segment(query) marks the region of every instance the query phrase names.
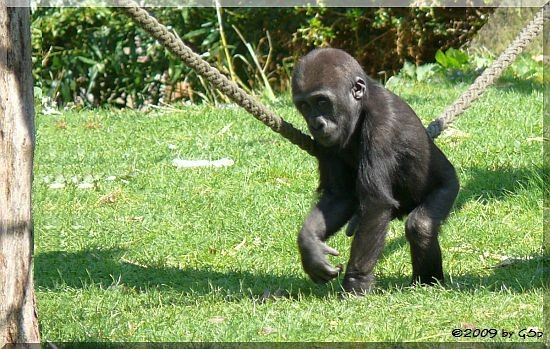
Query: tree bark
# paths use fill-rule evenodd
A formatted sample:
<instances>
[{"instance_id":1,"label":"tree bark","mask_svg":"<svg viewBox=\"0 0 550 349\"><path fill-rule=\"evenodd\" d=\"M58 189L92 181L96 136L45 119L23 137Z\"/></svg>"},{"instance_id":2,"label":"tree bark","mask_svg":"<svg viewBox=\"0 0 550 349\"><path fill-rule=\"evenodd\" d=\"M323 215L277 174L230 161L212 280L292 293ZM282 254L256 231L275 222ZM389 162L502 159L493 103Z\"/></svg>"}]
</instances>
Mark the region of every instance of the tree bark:
<instances>
[{"instance_id":1,"label":"tree bark","mask_svg":"<svg viewBox=\"0 0 550 349\"><path fill-rule=\"evenodd\" d=\"M8 7L8 0L0 0L0 348L9 343L29 343L40 342L36 309L32 265L33 239L33 229L31 205L31 191L33 158L35 138L34 133L34 109L31 52L30 7Z\"/></svg>"}]
</instances>

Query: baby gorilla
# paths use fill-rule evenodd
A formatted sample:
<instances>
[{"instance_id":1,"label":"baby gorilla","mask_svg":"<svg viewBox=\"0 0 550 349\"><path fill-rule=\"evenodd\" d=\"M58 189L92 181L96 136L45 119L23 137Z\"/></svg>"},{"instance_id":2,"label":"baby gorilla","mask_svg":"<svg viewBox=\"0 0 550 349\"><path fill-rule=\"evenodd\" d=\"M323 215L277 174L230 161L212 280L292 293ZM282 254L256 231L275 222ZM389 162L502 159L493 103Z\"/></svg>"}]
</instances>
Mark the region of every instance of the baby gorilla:
<instances>
[{"instance_id":1,"label":"baby gorilla","mask_svg":"<svg viewBox=\"0 0 550 349\"><path fill-rule=\"evenodd\" d=\"M412 109L400 98L368 78L356 60L342 50L327 48L313 50L298 62L292 77L293 102L304 118L312 135L318 144L319 188L320 198L305 221L298 237L298 243L304 270L314 282L323 283L335 278L342 269L331 266L326 255L338 255L337 251L325 244L326 240L348 222L348 235L354 235L350 256L343 282L344 291L360 294L368 292L374 284L373 269L381 253L390 220L408 215L405 230L411 248L413 277L413 282L430 284L443 281L442 259L438 238L439 228L449 212L458 193L459 185L453 166L431 140L421 122Z\"/></svg>"}]
</instances>

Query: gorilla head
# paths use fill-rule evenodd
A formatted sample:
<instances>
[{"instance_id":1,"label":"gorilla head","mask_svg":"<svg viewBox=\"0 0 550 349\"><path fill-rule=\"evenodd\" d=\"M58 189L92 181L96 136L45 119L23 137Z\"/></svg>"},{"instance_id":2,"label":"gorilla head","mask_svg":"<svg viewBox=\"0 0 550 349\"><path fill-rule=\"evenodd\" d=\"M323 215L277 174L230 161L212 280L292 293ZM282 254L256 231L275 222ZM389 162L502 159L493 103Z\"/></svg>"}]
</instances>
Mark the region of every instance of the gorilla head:
<instances>
[{"instance_id":1,"label":"gorilla head","mask_svg":"<svg viewBox=\"0 0 550 349\"><path fill-rule=\"evenodd\" d=\"M316 140L323 146L338 146L342 148L346 146L360 118L363 107L363 98L366 92L366 75L355 59L343 51L335 49L317 49L304 56L295 68L292 80L293 102L305 119L309 129Z\"/></svg>"}]
</instances>

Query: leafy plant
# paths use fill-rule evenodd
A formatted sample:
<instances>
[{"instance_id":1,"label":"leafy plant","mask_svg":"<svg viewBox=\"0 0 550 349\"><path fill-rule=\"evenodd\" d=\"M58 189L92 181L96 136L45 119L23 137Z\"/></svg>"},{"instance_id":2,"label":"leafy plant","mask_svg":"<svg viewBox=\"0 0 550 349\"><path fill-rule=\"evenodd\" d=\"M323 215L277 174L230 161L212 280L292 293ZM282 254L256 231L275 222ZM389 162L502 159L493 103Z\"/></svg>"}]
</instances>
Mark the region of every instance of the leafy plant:
<instances>
[{"instance_id":1,"label":"leafy plant","mask_svg":"<svg viewBox=\"0 0 550 349\"><path fill-rule=\"evenodd\" d=\"M512 66L508 69L506 73L510 74L515 77L520 79L527 80L533 80L537 82L542 83L543 79L543 72L544 66L542 61L536 61L534 58L527 54L521 54L516 60Z\"/></svg>"},{"instance_id":2,"label":"leafy plant","mask_svg":"<svg viewBox=\"0 0 550 349\"><path fill-rule=\"evenodd\" d=\"M403 67L397 76L391 78L388 81L387 86L393 84L401 78L417 81L431 81L437 78L441 78L443 75L443 71L442 67L434 63L430 63L417 66L406 60Z\"/></svg>"},{"instance_id":3,"label":"leafy plant","mask_svg":"<svg viewBox=\"0 0 550 349\"><path fill-rule=\"evenodd\" d=\"M435 58L436 62L438 63L443 67L447 69L462 69L466 67L469 63L469 59L468 54L460 50L452 48L450 48L443 53L440 49L436 51Z\"/></svg>"},{"instance_id":4,"label":"leafy plant","mask_svg":"<svg viewBox=\"0 0 550 349\"><path fill-rule=\"evenodd\" d=\"M448 81L471 82L484 71L483 70L491 65L494 59L491 54L484 52L476 51L469 54L465 51L453 49L449 49L444 52L438 50L435 57L436 63L429 63L418 66L406 61L399 73L395 76L389 79L385 86L392 87L396 87L402 80L423 81ZM543 79L543 63L525 53L519 55L513 63L503 74L501 79L518 79L542 83Z\"/></svg>"}]
</instances>

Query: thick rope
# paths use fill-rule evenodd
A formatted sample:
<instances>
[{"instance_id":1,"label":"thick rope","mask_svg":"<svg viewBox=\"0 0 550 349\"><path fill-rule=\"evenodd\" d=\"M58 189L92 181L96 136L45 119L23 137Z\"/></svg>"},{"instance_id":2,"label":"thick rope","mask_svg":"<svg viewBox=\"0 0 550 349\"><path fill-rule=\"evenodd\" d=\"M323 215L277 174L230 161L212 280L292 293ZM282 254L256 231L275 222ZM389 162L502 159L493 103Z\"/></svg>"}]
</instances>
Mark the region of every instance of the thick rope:
<instances>
[{"instance_id":1,"label":"thick rope","mask_svg":"<svg viewBox=\"0 0 550 349\"><path fill-rule=\"evenodd\" d=\"M485 70L463 94L434 121L429 124L427 131L430 137L434 139L440 135L442 131L448 127L452 122L470 106L472 102L482 95L485 91L503 72L507 68L508 68L522 50L542 31L544 22L549 19L550 9L550 3L546 3L536 15L526 28L525 27L510 45L498 58L490 67Z\"/></svg>"},{"instance_id":2,"label":"thick rope","mask_svg":"<svg viewBox=\"0 0 550 349\"><path fill-rule=\"evenodd\" d=\"M152 36L161 43L193 70L208 81L217 89L237 104L245 109L257 119L278 133L310 154L315 156L316 152L316 143L312 138L296 128L292 125L273 113L251 96L222 74L184 44L182 40L160 23L146 11L138 6L133 0L114 0L118 7L122 7L125 12L129 16Z\"/></svg>"}]
</instances>

